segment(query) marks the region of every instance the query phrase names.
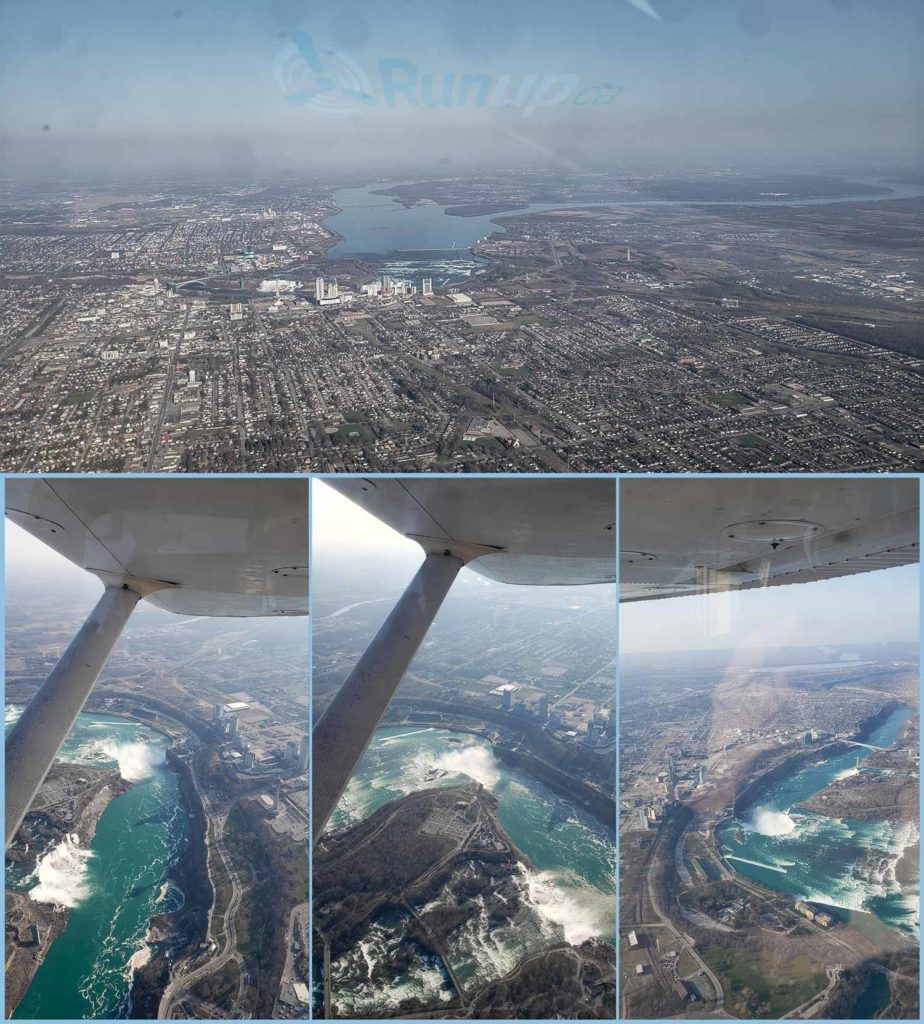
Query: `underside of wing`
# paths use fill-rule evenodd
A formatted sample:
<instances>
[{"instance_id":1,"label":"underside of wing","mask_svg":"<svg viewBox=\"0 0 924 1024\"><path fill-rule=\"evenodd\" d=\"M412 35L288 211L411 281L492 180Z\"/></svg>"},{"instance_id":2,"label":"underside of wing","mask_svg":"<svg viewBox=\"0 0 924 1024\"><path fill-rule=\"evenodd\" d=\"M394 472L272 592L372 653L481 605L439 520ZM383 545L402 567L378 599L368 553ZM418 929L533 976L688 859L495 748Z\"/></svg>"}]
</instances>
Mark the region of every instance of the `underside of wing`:
<instances>
[{"instance_id":1,"label":"underside of wing","mask_svg":"<svg viewBox=\"0 0 924 1024\"><path fill-rule=\"evenodd\" d=\"M6 514L10 519L81 568L99 576L105 582L153 581L156 585L146 600L175 613L206 616L253 616L306 615L308 608L308 488L302 480L215 478L203 479L71 478L11 478L6 482Z\"/></svg>"},{"instance_id":2,"label":"underside of wing","mask_svg":"<svg viewBox=\"0 0 924 1024\"><path fill-rule=\"evenodd\" d=\"M404 536L417 540L427 550L439 550L440 541L480 551L468 564L474 572L500 582L524 585L571 585L612 582L616 579L615 552L615 486L613 480L561 478L453 478L409 477L405 478L357 478L330 480L325 482Z\"/></svg>"},{"instance_id":3,"label":"underside of wing","mask_svg":"<svg viewBox=\"0 0 924 1024\"><path fill-rule=\"evenodd\" d=\"M789 478L672 478L623 480L620 489L620 596L625 602L810 582L914 563L919 560L918 482L911 479L865 478Z\"/></svg>"}]
</instances>

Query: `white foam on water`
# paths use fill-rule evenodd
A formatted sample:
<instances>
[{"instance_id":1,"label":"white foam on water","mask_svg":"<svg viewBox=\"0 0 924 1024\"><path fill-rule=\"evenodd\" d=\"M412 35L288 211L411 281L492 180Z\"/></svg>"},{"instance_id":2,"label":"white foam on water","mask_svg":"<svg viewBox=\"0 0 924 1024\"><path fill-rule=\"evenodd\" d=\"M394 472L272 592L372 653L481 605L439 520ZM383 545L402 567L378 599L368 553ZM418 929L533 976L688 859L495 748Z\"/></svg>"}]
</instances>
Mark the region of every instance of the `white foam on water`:
<instances>
[{"instance_id":1,"label":"white foam on water","mask_svg":"<svg viewBox=\"0 0 924 1024\"><path fill-rule=\"evenodd\" d=\"M796 829L796 823L788 813L774 810L768 807L757 807L752 810L750 820L741 822L745 830L768 836L783 835L792 832Z\"/></svg>"},{"instance_id":2,"label":"white foam on water","mask_svg":"<svg viewBox=\"0 0 924 1024\"><path fill-rule=\"evenodd\" d=\"M428 727L408 732L391 735L381 740L379 746L384 747L406 738L427 733L431 733L435 731L432 727Z\"/></svg>"},{"instance_id":3,"label":"white foam on water","mask_svg":"<svg viewBox=\"0 0 924 1024\"><path fill-rule=\"evenodd\" d=\"M165 763L166 751L164 747L140 742L133 742L121 744L108 740L101 744L102 751L110 758L118 763L121 776L127 781L139 781L153 775L155 768Z\"/></svg>"},{"instance_id":4,"label":"white foam on water","mask_svg":"<svg viewBox=\"0 0 924 1024\"><path fill-rule=\"evenodd\" d=\"M333 994L333 1005L341 1015L357 1015L384 1008L396 1009L404 999L414 997L426 1003L438 997L442 1002L451 998L438 965L416 960L408 965L406 973L399 977L377 974L378 967L390 962L398 945L399 936L386 930L377 922L355 946L331 965Z\"/></svg>"},{"instance_id":5,"label":"white foam on water","mask_svg":"<svg viewBox=\"0 0 924 1024\"><path fill-rule=\"evenodd\" d=\"M529 900L543 918L560 928L566 941L573 945L578 945L593 937L612 934L614 926L615 899L583 883L578 876L570 873L547 871L525 871L526 883Z\"/></svg>"},{"instance_id":6,"label":"white foam on water","mask_svg":"<svg viewBox=\"0 0 924 1024\"><path fill-rule=\"evenodd\" d=\"M128 964L128 970L131 972L145 965L150 962L152 954L151 949L147 942L143 942L140 948L135 951L130 958Z\"/></svg>"},{"instance_id":7,"label":"white foam on water","mask_svg":"<svg viewBox=\"0 0 924 1024\"><path fill-rule=\"evenodd\" d=\"M165 913L175 913L185 905L186 898L185 893L176 882L169 878L161 886L155 901L155 903L163 905ZM165 864L172 859L173 851L165 858Z\"/></svg>"},{"instance_id":8,"label":"white foam on water","mask_svg":"<svg viewBox=\"0 0 924 1024\"><path fill-rule=\"evenodd\" d=\"M445 751L436 759L436 767L454 774L464 775L480 783L488 790L493 790L501 781L501 772L497 761L492 751L480 745L470 745Z\"/></svg>"},{"instance_id":9,"label":"white foam on water","mask_svg":"<svg viewBox=\"0 0 924 1024\"><path fill-rule=\"evenodd\" d=\"M69 834L38 861L34 874L38 884L28 892L30 897L37 902L72 908L90 895L89 872L88 863L92 855L92 851L81 848L77 834Z\"/></svg>"},{"instance_id":10,"label":"white foam on water","mask_svg":"<svg viewBox=\"0 0 924 1024\"><path fill-rule=\"evenodd\" d=\"M850 767L838 773L833 781L840 781L854 776L860 773L858 767Z\"/></svg>"},{"instance_id":11,"label":"white foam on water","mask_svg":"<svg viewBox=\"0 0 924 1024\"><path fill-rule=\"evenodd\" d=\"M853 823L850 838L865 849L866 854L837 876L825 890L809 888L802 898L847 910L861 912L873 912L873 899L895 898L908 913L909 920L902 922L916 930L919 916L919 896L903 888L896 876L897 865L905 850L917 841L919 833L916 823L878 821L873 823Z\"/></svg>"},{"instance_id":12,"label":"white foam on water","mask_svg":"<svg viewBox=\"0 0 924 1024\"><path fill-rule=\"evenodd\" d=\"M781 874L787 874L788 872L784 867L753 860L730 854L726 854L726 860L733 860L759 867L768 870L774 871Z\"/></svg>"}]
</instances>

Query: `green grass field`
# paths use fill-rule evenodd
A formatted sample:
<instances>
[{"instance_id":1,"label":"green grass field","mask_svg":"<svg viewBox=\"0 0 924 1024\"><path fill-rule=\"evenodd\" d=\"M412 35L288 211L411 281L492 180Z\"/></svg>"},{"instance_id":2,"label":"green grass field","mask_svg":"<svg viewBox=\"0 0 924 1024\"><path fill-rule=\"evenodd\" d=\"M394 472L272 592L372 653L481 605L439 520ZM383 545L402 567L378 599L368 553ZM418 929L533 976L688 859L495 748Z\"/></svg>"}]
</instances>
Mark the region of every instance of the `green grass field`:
<instances>
[{"instance_id":1,"label":"green grass field","mask_svg":"<svg viewBox=\"0 0 924 1024\"><path fill-rule=\"evenodd\" d=\"M772 981L760 968L759 953L742 949L717 948L700 950L703 959L718 975L725 989L726 1001L731 1010L740 1014L776 1018L797 1006L825 987L827 980L825 972L806 957L797 956L787 962L787 980Z\"/></svg>"}]
</instances>

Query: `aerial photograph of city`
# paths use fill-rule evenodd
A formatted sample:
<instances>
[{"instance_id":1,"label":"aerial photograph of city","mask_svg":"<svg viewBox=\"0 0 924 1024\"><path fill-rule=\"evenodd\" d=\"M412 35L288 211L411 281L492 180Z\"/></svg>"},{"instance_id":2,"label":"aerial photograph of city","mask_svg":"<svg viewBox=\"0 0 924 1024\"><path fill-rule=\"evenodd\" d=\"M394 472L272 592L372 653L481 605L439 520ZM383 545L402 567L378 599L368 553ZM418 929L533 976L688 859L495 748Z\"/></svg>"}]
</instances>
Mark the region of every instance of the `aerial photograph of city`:
<instances>
[{"instance_id":1,"label":"aerial photograph of city","mask_svg":"<svg viewBox=\"0 0 924 1024\"><path fill-rule=\"evenodd\" d=\"M317 9L301 3L74 4L4 4L3 182L0 197L0 469L7 472L408 472L919 471L924 468L924 310L921 50L924 10L918 0L713 0L585 0L577 5L401 0L384 7L346 3Z\"/></svg>"},{"instance_id":2,"label":"aerial photograph of city","mask_svg":"<svg viewBox=\"0 0 924 1024\"><path fill-rule=\"evenodd\" d=\"M313 925L314 1018L612 1019L616 1013L615 690L615 554L613 481L416 479L376 480L378 493L315 482L313 494ZM434 581L421 578L441 562L456 562L457 577L429 632L426 603L435 595ZM394 527L412 520L421 509L441 538L430 555L419 527L410 540ZM572 527L557 552L544 554L557 515ZM420 642L395 669L402 643L419 625ZM340 751L353 744L356 751L342 764ZM377 700L386 681L393 698ZM541 499L549 511L535 514Z\"/></svg>"},{"instance_id":3,"label":"aerial photograph of city","mask_svg":"<svg viewBox=\"0 0 924 1024\"><path fill-rule=\"evenodd\" d=\"M924 478L924 8L923 0L336 0L0 0L0 632L4 633L4 1014L26 1020L920 1020L921 485Z\"/></svg>"},{"instance_id":4,"label":"aerial photograph of city","mask_svg":"<svg viewBox=\"0 0 924 1024\"><path fill-rule=\"evenodd\" d=\"M6 485L6 871L5 876L6 1016L21 1019L308 1019L308 645L306 577L274 561L279 553L308 566L307 481L204 480L157 480L7 480ZM111 603L127 598L135 609L83 705L83 670L97 655L93 633L104 634L112 621ZM239 588L233 577L240 570L249 581Z\"/></svg>"},{"instance_id":5,"label":"aerial photograph of city","mask_svg":"<svg viewBox=\"0 0 924 1024\"><path fill-rule=\"evenodd\" d=\"M919 767L920 761L918 480L842 479L626 480L620 485L621 583L619 708L620 1016L625 1019L684 1018L919 1019Z\"/></svg>"}]
</instances>

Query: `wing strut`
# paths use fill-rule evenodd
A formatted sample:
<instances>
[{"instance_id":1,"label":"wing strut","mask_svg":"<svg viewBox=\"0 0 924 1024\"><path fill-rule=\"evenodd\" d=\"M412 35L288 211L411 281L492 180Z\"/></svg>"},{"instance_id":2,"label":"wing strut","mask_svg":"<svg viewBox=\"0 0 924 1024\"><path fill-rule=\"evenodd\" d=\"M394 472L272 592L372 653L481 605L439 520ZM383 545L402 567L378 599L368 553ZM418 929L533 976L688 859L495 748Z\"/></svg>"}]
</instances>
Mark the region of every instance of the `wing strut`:
<instances>
[{"instance_id":1,"label":"wing strut","mask_svg":"<svg viewBox=\"0 0 924 1024\"><path fill-rule=\"evenodd\" d=\"M312 821L314 841L318 839L368 745L388 705L458 573L464 565L463 559L446 552L428 554L414 578L315 727L312 742L312 780L313 784Z\"/></svg>"},{"instance_id":2,"label":"wing strut","mask_svg":"<svg viewBox=\"0 0 924 1024\"><path fill-rule=\"evenodd\" d=\"M66 737L83 707L115 643L142 595L124 585L107 587L77 635L11 730L6 742L6 794L5 798L6 832L5 843L8 847Z\"/></svg>"}]
</instances>

